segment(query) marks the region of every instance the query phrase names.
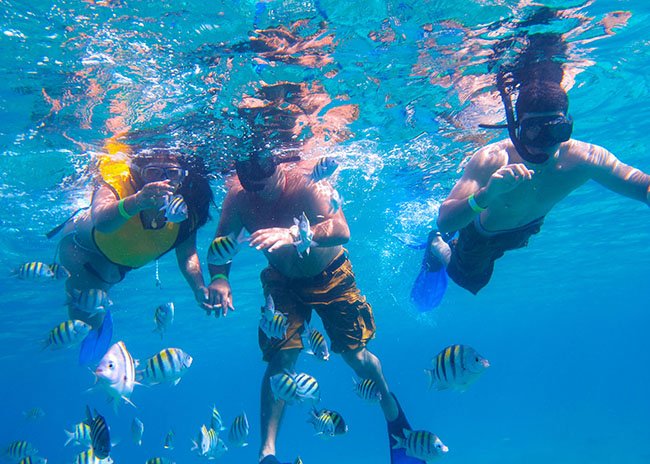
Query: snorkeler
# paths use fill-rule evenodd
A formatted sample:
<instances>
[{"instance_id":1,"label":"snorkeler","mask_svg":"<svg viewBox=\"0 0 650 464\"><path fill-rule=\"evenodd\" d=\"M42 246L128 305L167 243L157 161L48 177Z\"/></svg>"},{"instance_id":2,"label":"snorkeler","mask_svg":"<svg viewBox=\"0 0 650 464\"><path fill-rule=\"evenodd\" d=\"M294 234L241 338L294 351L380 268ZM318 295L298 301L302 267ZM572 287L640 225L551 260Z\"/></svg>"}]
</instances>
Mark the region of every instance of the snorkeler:
<instances>
[{"instance_id":1,"label":"snorkeler","mask_svg":"<svg viewBox=\"0 0 650 464\"><path fill-rule=\"evenodd\" d=\"M98 167L100 182L93 194L90 207L75 215L62 226L62 235L57 248L58 261L72 274L66 282L68 311L71 319L83 320L94 328L82 344L79 360L82 365L101 358L110 345L112 332L111 303L106 293L112 286L122 281L128 271L143 266L175 248L179 267L200 304L208 297L196 249L196 231L209 220L209 205L213 197L200 161L183 157L176 151L165 148L143 149L131 157L118 152L125 148L121 145L108 145L109 153L100 158Z\"/></svg>"},{"instance_id":2,"label":"snorkeler","mask_svg":"<svg viewBox=\"0 0 650 464\"><path fill-rule=\"evenodd\" d=\"M274 399L269 378L286 370L292 371L303 345L301 335L313 309L318 313L330 338L332 352L339 353L360 378L373 380L381 393L380 405L387 420L391 445L397 442L390 434L402 437L410 427L395 397L391 394L384 378L379 360L367 348L367 344L375 335L375 325L372 309L356 285L352 266L342 245L350 239L349 227L341 209L332 210L329 200L334 190L327 181L309 182L310 169L306 162L299 162L291 171L285 168L270 154L254 154L236 163L237 181L233 181L224 200L215 240L225 259L219 262L208 258L211 277L210 298L206 303L214 307L215 315L225 315L234 308L228 276L232 254L226 255L243 228L250 232L250 246L263 251L270 265L260 273L265 297L272 297L276 311L287 316L288 325L278 338L271 338L260 328L258 335L264 361L268 362L261 388L261 435L260 462L267 464L277 463L275 442L286 401ZM403 464L424 462L405 456L405 449L391 450L391 462ZM298 225L294 225L294 218L301 218Z\"/></svg>"},{"instance_id":3,"label":"snorkeler","mask_svg":"<svg viewBox=\"0 0 650 464\"><path fill-rule=\"evenodd\" d=\"M568 96L557 80L532 80L521 85L514 113L501 74L497 83L506 109L507 125L499 126L508 129L510 138L483 147L472 156L462 176L441 206L437 223L438 229L431 234L425 257L435 271L444 264L447 273L456 283L476 295L490 281L495 261L507 251L527 246L529 238L540 231L546 215L559 201L589 180L594 180L611 191L648 204L650 177L639 170L624 164L604 148L570 138L573 126L572 118L568 113ZM446 242L457 230L459 238Z\"/></svg>"}]
</instances>

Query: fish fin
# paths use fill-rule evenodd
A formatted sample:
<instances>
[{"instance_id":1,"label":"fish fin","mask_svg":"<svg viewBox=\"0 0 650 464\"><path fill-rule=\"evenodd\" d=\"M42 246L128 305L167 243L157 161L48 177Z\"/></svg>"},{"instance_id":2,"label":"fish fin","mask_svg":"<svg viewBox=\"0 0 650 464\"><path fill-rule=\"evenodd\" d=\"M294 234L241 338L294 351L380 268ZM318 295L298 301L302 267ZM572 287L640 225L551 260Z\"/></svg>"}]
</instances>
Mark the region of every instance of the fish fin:
<instances>
[{"instance_id":1,"label":"fish fin","mask_svg":"<svg viewBox=\"0 0 650 464\"><path fill-rule=\"evenodd\" d=\"M64 430L68 438L64 444L64 446L67 446L74 438L74 433L66 430Z\"/></svg>"},{"instance_id":2,"label":"fish fin","mask_svg":"<svg viewBox=\"0 0 650 464\"><path fill-rule=\"evenodd\" d=\"M120 397L127 403L134 407L135 409L136 407L136 405L128 398L124 396Z\"/></svg>"},{"instance_id":3,"label":"fish fin","mask_svg":"<svg viewBox=\"0 0 650 464\"><path fill-rule=\"evenodd\" d=\"M177 386L181 379L179 378L177 379L173 382L173 386Z\"/></svg>"}]
</instances>

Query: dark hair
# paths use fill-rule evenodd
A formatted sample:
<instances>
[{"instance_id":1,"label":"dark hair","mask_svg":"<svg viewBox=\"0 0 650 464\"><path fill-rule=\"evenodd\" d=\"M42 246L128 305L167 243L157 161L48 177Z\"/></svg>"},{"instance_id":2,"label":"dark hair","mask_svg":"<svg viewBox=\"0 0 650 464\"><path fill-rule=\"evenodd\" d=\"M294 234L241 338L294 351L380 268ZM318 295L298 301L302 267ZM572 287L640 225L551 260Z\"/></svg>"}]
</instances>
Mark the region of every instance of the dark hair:
<instances>
[{"instance_id":1,"label":"dark hair","mask_svg":"<svg viewBox=\"0 0 650 464\"><path fill-rule=\"evenodd\" d=\"M520 88L518 98L516 104L516 110L517 118L520 118L523 113L556 111L567 112L569 103L567 94L560 84L554 81L542 80L536 80L525 84Z\"/></svg>"}]
</instances>

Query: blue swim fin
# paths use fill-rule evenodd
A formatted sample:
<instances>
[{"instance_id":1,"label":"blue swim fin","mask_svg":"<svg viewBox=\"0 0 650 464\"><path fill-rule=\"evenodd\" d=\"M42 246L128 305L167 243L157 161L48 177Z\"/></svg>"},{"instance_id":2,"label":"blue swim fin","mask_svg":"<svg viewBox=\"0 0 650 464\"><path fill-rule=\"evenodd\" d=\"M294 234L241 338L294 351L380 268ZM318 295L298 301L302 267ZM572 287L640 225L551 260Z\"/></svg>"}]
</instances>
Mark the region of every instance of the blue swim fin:
<instances>
[{"instance_id":1,"label":"blue swim fin","mask_svg":"<svg viewBox=\"0 0 650 464\"><path fill-rule=\"evenodd\" d=\"M407 456L405 448L400 448L394 449L393 447L397 442L393 435L404 438L404 429L411 430L412 429L395 395L391 393L397 404L398 410L398 417L394 420L388 423L387 421L390 452L391 460L391 464L427 464L423 460Z\"/></svg>"},{"instance_id":2,"label":"blue swim fin","mask_svg":"<svg viewBox=\"0 0 650 464\"><path fill-rule=\"evenodd\" d=\"M110 311L107 309L102 325L97 329L92 329L82 343L79 355L79 364L82 366L100 360L108 350L110 348L113 331L113 323Z\"/></svg>"},{"instance_id":3,"label":"blue swim fin","mask_svg":"<svg viewBox=\"0 0 650 464\"><path fill-rule=\"evenodd\" d=\"M290 463L280 463L280 461L273 455L266 455L260 462L260 464L292 464Z\"/></svg>"},{"instance_id":4,"label":"blue swim fin","mask_svg":"<svg viewBox=\"0 0 650 464\"><path fill-rule=\"evenodd\" d=\"M413 285L410 295L410 299L416 306L420 312L427 312L436 308L442 300L446 291L448 283L448 278L446 270L440 261L430 253L430 243L436 235L438 231L432 231L429 236L420 271Z\"/></svg>"}]
</instances>

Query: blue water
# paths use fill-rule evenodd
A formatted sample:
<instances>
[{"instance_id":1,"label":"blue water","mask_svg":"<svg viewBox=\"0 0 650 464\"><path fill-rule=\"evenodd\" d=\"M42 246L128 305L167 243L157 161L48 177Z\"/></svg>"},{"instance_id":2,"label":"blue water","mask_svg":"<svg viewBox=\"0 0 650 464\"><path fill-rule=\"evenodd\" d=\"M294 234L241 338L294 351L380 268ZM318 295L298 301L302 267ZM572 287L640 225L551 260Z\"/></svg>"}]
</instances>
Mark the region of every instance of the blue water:
<instances>
[{"instance_id":1,"label":"blue water","mask_svg":"<svg viewBox=\"0 0 650 464\"><path fill-rule=\"evenodd\" d=\"M407 298L418 270L422 252L403 247L393 234L410 233L423 238L434 223L436 208L462 173L463 160L482 144L504 135L477 130L476 123L504 120L490 83L481 80L489 72L484 53L500 39L539 32L562 33L569 47L564 58L576 138L605 146L626 163L650 173L645 143L650 104L648 23L650 11L644 1L548 2L563 13L547 24L526 26L524 21L536 7L512 1L303 2L277 1L260 4L242 1L147 3L130 0L97 2L2 1L0 110L1 269L0 376L0 448L14 440L30 440L51 463L71 462L82 448L63 445L66 430L82 419L86 403L105 414L116 445L111 455L116 463L137 463L158 455L180 463L201 461L189 449L215 403L227 424L245 410L251 426L249 446L228 451L218 463L256 463L259 440L259 387L264 367L257 344L258 309L263 297L258 275L265 264L262 255L246 249L237 256L231 274L236 312L223 319L208 318L196 305L170 253L159 261L163 290L155 286L153 264L133 272L111 292L117 340L123 340L134 357L143 359L168 346L183 348L195 361L178 386L137 387L131 398L137 407L121 405L116 415L101 392L91 391L93 374L77 365L76 351L39 352L42 336L67 317L62 283L34 284L8 276L10 270L27 261L51 261L56 246L43 235L89 199L88 167L104 140L120 130L152 130L161 127L205 158L214 170L213 189L219 206L225 194L223 170L237 154L232 139L248 140L250 129L237 113L237 104L261 86L282 81L320 83L331 100L298 137L305 141L327 122L326 111L346 105L358 105L358 118L345 126L349 136L303 156L334 155L343 163L333 182L342 195L352 237L348 247L359 286L373 306L378 331L369 349L381 359L385 376L414 427L434 431L451 450L443 459L446 463L650 463L650 381L647 264L650 260L649 208L589 182L556 206L527 249L511 252L498 261L491 283L476 297L451 283L442 304L432 313L418 314ZM306 422L307 407L288 407L277 445L279 457L289 462L299 455L305 463L388 463L385 423L379 408L365 405L352 392L352 371L336 355L325 365L303 355L297 367L318 378L326 405L340 412L350 427L349 434L323 442ZM424 369L435 354L453 342L470 345L490 360L491 367L466 393L428 391ZM310 67L295 61L309 51L291 52L291 59L267 59L236 44L246 44L255 29L289 25L306 20L299 34L333 38L316 55L327 60L323 67ZM176 319L163 340L152 332L154 307L168 300L176 302ZM212 221L199 231L199 255L204 258L220 212L215 206ZM128 429L135 414L146 424L142 448L134 446ZM39 422L25 422L22 413L38 406L47 414ZM169 428L176 432L175 450L162 449ZM518 52L514 45L504 59Z\"/></svg>"}]
</instances>

